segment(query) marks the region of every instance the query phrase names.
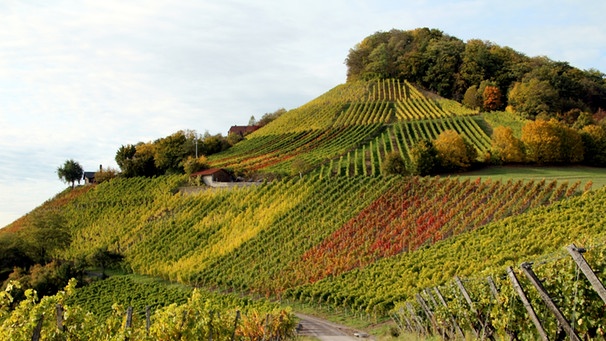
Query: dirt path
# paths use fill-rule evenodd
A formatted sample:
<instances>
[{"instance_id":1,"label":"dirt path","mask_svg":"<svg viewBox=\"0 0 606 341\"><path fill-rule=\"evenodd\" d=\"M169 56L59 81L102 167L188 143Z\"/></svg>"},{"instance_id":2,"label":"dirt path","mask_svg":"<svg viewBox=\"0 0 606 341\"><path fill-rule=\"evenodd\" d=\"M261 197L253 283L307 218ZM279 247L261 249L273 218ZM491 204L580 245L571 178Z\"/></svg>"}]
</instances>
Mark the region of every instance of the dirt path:
<instances>
[{"instance_id":1,"label":"dirt path","mask_svg":"<svg viewBox=\"0 0 606 341\"><path fill-rule=\"evenodd\" d=\"M336 341L369 340L371 338L363 338L368 336L363 333L354 330L348 327L336 324L322 319L307 315L297 313L296 315L300 320L300 327L298 335L315 337L323 341Z\"/></svg>"}]
</instances>

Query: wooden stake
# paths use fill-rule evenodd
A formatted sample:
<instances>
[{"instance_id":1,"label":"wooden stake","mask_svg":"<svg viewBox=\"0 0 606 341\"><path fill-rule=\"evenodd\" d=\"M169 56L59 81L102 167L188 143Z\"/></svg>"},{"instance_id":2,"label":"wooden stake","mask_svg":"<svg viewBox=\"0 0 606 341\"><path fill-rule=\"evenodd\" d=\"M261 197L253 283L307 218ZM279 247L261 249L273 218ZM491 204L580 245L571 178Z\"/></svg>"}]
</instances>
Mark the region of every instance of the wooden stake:
<instances>
[{"instance_id":1,"label":"wooden stake","mask_svg":"<svg viewBox=\"0 0 606 341\"><path fill-rule=\"evenodd\" d=\"M454 278L457 285L465 300L468 304L469 305L471 310L474 314L474 317L477 318L478 314L469 295L462 282L458 276L455 276ZM479 331L475 327L474 323L471 323L471 328L476 338L480 337Z\"/></svg>"},{"instance_id":2,"label":"wooden stake","mask_svg":"<svg viewBox=\"0 0 606 341\"><path fill-rule=\"evenodd\" d=\"M236 312L236 315L234 323L234 327L233 332L231 337L231 341L234 341L235 339L236 332L239 319L240 319L240 312L238 309Z\"/></svg>"},{"instance_id":3,"label":"wooden stake","mask_svg":"<svg viewBox=\"0 0 606 341\"><path fill-rule=\"evenodd\" d=\"M407 308L411 317L418 327L417 330L418 334L427 333L427 331L420 318L416 313L411 303L407 301Z\"/></svg>"},{"instance_id":4,"label":"wooden stake","mask_svg":"<svg viewBox=\"0 0 606 341\"><path fill-rule=\"evenodd\" d=\"M451 323L452 323L456 333L457 334L463 339L465 338L464 334L462 330L458 324L455 318L452 314L448 314L450 315ZM448 309L447 303L446 302L438 287L434 287L434 290L439 300L444 307Z\"/></svg>"},{"instance_id":5,"label":"wooden stake","mask_svg":"<svg viewBox=\"0 0 606 341\"><path fill-rule=\"evenodd\" d=\"M37 323L33 331L32 336L32 341L39 341L41 336L41 331L43 323L44 317L44 315L41 315L39 318Z\"/></svg>"},{"instance_id":6,"label":"wooden stake","mask_svg":"<svg viewBox=\"0 0 606 341\"><path fill-rule=\"evenodd\" d=\"M530 317L540 335L543 340L548 341L548 337L530 302L527 297L516 276L512 268L507 266L507 273L509 277L516 292L520 298Z\"/></svg>"},{"instance_id":7,"label":"wooden stake","mask_svg":"<svg viewBox=\"0 0 606 341\"><path fill-rule=\"evenodd\" d=\"M598 294L606 304L606 289L603 284L595 274L595 273L587 262L582 254L586 250L576 247L573 243L566 248L574 260L585 276L589 281L593 288Z\"/></svg>"},{"instance_id":8,"label":"wooden stake","mask_svg":"<svg viewBox=\"0 0 606 341\"><path fill-rule=\"evenodd\" d=\"M531 263L521 263L521 268L527 277L535 287L539 293L540 296L548 308L556 318L560 324L569 336L571 340L576 341L580 341L579 336L575 332L573 328L563 315L559 309L555 304L532 269Z\"/></svg>"},{"instance_id":9,"label":"wooden stake","mask_svg":"<svg viewBox=\"0 0 606 341\"><path fill-rule=\"evenodd\" d=\"M424 311L428 319L432 326L433 332L435 335L437 332L437 327L433 313L429 308L427 304L423 298L419 293L416 293L416 298L419 303Z\"/></svg>"},{"instance_id":10,"label":"wooden stake","mask_svg":"<svg viewBox=\"0 0 606 341\"><path fill-rule=\"evenodd\" d=\"M63 309L61 305L62 304L56 304L56 318L57 328L60 332L64 332L63 319Z\"/></svg>"},{"instance_id":11,"label":"wooden stake","mask_svg":"<svg viewBox=\"0 0 606 341\"><path fill-rule=\"evenodd\" d=\"M126 328L130 328L132 323L133 306L129 306L127 309L126 324Z\"/></svg>"},{"instance_id":12,"label":"wooden stake","mask_svg":"<svg viewBox=\"0 0 606 341\"><path fill-rule=\"evenodd\" d=\"M491 276L489 276L488 275L487 280L488 283L492 294L495 299L498 299L499 294L495 284Z\"/></svg>"}]
</instances>

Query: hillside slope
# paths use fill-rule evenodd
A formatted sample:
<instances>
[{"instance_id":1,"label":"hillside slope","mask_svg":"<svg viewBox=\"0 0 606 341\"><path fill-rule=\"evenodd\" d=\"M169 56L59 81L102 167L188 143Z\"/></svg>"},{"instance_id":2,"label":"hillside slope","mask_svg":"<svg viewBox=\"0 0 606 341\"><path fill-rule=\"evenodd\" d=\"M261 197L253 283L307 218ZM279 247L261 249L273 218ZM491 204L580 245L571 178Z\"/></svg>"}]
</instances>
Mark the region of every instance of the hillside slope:
<instances>
[{"instance_id":1,"label":"hillside slope","mask_svg":"<svg viewBox=\"0 0 606 341\"><path fill-rule=\"evenodd\" d=\"M487 151L490 146L490 138L478 125L473 117L477 112L465 108L456 102L436 97L428 97L409 83L397 80L352 81L338 86L299 108L291 110L261 129L249 135L245 139L223 153L213 155L209 158L210 166L228 168L247 174L258 172L285 175L293 174L293 164L296 159L304 162L306 172L324 166L322 171L326 174L357 175L379 175L381 162L388 153L397 152L406 160L410 160L410 148L421 139L434 139L444 130L451 129L460 133L482 153Z\"/></svg>"}]
</instances>

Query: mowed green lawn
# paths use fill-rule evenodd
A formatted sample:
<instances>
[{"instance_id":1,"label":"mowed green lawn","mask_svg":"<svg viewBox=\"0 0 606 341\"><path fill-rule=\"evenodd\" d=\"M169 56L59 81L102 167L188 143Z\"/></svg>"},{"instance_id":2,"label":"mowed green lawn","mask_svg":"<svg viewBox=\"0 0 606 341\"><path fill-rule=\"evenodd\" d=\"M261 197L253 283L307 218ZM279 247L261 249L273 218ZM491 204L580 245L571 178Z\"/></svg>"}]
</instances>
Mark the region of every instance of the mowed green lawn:
<instances>
[{"instance_id":1,"label":"mowed green lawn","mask_svg":"<svg viewBox=\"0 0 606 341\"><path fill-rule=\"evenodd\" d=\"M523 166L503 166L499 167L488 167L480 170L458 174L461 179L471 178L474 179L479 178L506 181L510 179L541 180L541 179L550 180L556 179L560 181L569 181L570 184L579 180L583 183L581 188L590 180L593 182L592 189L597 189L606 186L606 168L598 168L582 166L571 166L563 167L547 166L543 167Z\"/></svg>"}]
</instances>

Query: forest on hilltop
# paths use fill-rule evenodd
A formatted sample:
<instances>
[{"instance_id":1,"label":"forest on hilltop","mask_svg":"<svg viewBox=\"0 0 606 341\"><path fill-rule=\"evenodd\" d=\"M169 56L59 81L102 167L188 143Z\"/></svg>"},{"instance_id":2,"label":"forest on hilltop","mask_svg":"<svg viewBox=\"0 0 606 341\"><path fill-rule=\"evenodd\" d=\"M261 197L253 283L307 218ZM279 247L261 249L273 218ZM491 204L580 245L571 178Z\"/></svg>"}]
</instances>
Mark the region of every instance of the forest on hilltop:
<instances>
[{"instance_id":1,"label":"forest on hilltop","mask_svg":"<svg viewBox=\"0 0 606 341\"><path fill-rule=\"evenodd\" d=\"M541 113L565 113L575 109L587 112L595 112L601 108L606 108L606 85L604 73L594 69L581 70L561 61L553 61L544 56L529 57L508 47L502 47L492 42L475 39L466 42L435 29L420 28L407 31L394 29L387 32L377 32L365 38L350 50L346 60L348 81L379 78L384 79L392 78L404 80L417 84L444 97L456 100L471 106L491 110L500 110L509 105L516 111L534 118ZM496 91L494 102L485 108L482 102L475 99L482 96L484 91Z\"/></svg>"}]
</instances>

